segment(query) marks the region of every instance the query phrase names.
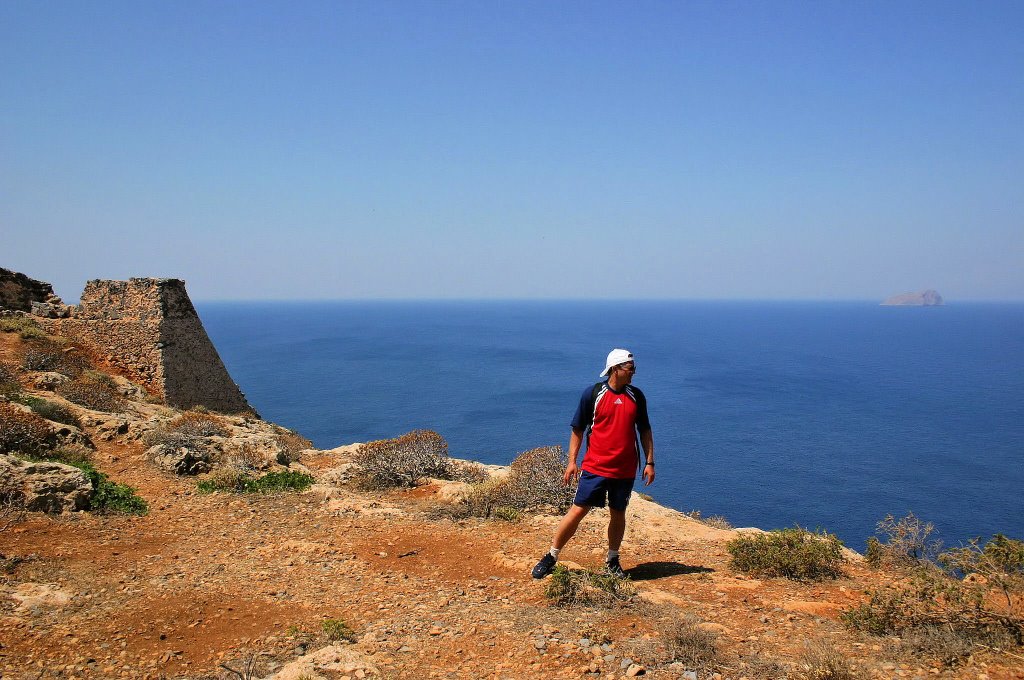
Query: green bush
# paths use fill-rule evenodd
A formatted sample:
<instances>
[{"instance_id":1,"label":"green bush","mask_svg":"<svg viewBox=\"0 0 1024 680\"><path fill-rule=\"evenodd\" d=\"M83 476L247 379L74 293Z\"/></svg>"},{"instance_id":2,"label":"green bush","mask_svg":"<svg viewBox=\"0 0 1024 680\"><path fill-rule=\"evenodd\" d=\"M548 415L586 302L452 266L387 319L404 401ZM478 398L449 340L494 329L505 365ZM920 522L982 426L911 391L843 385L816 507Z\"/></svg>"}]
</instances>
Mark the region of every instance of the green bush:
<instances>
[{"instance_id":1,"label":"green bush","mask_svg":"<svg viewBox=\"0 0 1024 680\"><path fill-rule=\"evenodd\" d=\"M257 478L248 478L241 471L225 466L212 473L210 477L197 483L197 490L201 493L211 493L219 491L228 491L242 493L269 493L291 491L303 491L309 488L315 480L312 476L294 471L271 472Z\"/></svg>"},{"instance_id":2,"label":"green bush","mask_svg":"<svg viewBox=\"0 0 1024 680\"><path fill-rule=\"evenodd\" d=\"M438 433L427 430L414 430L395 439L373 441L361 446L353 457L355 473L352 478L357 487L366 490L379 490L400 487L412 487L423 477L451 479L453 475L453 468L447 452L447 443Z\"/></svg>"},{"instance_id":3,"label":"green bush","mask_svg":"<svg viewBox=\"0 0 1024 680\"><path fill-rule=\"evenodd\" d=\"M89 462L70 463L84 472L95 490L90 503L90 510L104 512L134 515L144 515L148 513L148 505L146 501L137 495L135 489L127 485L117 483L110 481L107 475L99 471Z\"/></svg>"},{"instance_id":4,"label":"green bush","mask_svg":"<svg viewBox=\"0 0 1024 680\"><path fill-rule=\"evenodd\" d=\"M635 594L635 589L628 577L621 578L607 572L595 572L587 570L571 570L561 564L557 564L552 572L545 590L545 596L559 605L572 607L586 605L609 606L631 600Z\"/></svg>"},{"instance_id":5,"label":"green bush","mask_svg":"<svg viewBox=\"0 0 1024 680\"><path fill-rule=\"evenodd\" d=\"M0 402L0 453L22 453L30 455L35 455L52 447L55 442L55 434L47 421L34 413L24 411L6 402Z\"/></svg>"},{"instance_id":6,"label":"green bush","mask_svg":"<svg viewBox=\"0 0 1024 680\"><path fill-rule=\"evenodd\" d=\"M119 392L115 382L108 375L93 371L84 371L69 382L58 387L56 392L69 401L93 410L108 412L121 412L125 410L126 402Z\"/></svg>"},{"instance_id":7,"label":"green bush","mask_svg":"<svg viewBox=\"0 0 1024 680\"><path fill-rule=\"evenodd\" d=\"M322 623L322 628L329 641L342 641L352 643L356 641L356 633L349 627L347 623L340 619L325 619Z\"/></svg>"},{"instance_id":8,"label":"green bush","mask_svg":"<svg viewBox=\"0 0 1024 680\"><path fill-rule=\"evenodd\" d=\"M823 531L817 533L797 527L764 533L742 535L726 544L731 557L731 566L741 571L761 576L778 576L796 580L820 580L826 578L837 578L842 575L841 567L845 560L842 555L842 544L836 536Z\"/></svg>"}]
</instances>

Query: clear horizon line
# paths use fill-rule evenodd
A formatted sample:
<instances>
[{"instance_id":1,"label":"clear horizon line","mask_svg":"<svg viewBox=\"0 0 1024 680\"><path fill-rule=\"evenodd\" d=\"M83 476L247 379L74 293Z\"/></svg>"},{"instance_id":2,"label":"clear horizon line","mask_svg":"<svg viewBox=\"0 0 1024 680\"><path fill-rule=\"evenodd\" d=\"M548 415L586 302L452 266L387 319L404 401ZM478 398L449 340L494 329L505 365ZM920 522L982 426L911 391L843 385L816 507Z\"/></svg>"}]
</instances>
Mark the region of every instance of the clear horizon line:
<instances>
[{"instance_id":1,"label":"clear horizon line","mask_svg":"<svg viewBox=\"0 0 1024 680\"><path fill-rule=\"evenodd\" d=\"M744 297L473 297L460 297L297 297L253 297L239 298L197 297L192 300L199 303L244 303L265 302L298 303L348 302L397 303L480 302L502 303L521 302L555 303L560 302L595 303L618 302L735 302L779 303L796 302L821 303L868 303L882 306L884 299L874 298L783 297L768 298ZM951 300L944 298L943 304L934 306L955 306L961 304L1024 304L1024 298L959 298ZM920 305L892 305L897 306L924 306Z\"/></svg>"}]
</instances>

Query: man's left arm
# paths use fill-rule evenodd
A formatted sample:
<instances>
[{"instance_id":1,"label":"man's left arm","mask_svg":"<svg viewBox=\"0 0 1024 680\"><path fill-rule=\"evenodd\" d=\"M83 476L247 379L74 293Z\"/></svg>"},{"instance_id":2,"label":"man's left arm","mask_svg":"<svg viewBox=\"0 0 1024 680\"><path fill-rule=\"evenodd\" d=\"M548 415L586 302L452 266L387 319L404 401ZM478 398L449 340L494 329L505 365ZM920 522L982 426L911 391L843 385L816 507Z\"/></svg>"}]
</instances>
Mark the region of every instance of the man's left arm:
<instances>
[{"instance_id":1,"label":"man's left arm","mask_svg":"<svg viewBox=\"0 0 1024 680\"><path fill-rule=\"evenodd\" d=\"M635 393L637 398L636 427L640 437L640 441L645 457L645 464L642 474L642 478L646 485L653 483L655 478L654 455L654 445L652 429L648 414L646 397L641 390L636 389Z\"/></svg>"},{"instance_id":2,"label":"man's left arm","mask_svg":"<svg viewBox=\"0 0 1024 680\"><path fill-rule=\"evenodd\" d=\"M640 433L640 439L645 457L645 465L642 476L644 481L647 486L654 482L655 478L654 455L654 443L652 429L648 429Z\"/></svg>"}]
</instances>

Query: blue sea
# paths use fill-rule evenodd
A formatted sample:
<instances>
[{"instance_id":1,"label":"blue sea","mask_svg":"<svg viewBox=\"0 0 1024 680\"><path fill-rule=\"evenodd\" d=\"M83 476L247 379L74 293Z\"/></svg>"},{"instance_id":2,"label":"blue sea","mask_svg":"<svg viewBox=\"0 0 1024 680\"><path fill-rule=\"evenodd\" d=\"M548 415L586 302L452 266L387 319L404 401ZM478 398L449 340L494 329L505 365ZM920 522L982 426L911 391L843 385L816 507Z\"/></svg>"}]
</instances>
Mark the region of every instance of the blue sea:
<instances>
[{"instance_id":1,"label":"blue sea","mask_svg":"<svg viewBox=\"0 0 1024 680\"><path fill-rule=\"evenodd\" d=\"M933 307L884 307L868 302L700 302L694 301L446 302L333 302L199 303L198 312L233 378L264 418L301 432L321 448L396 436L416 428L434 429L447 439L450 455L503 465L532 447L567 443L571 418L583 388L596 382L610 348L627 347L638 357L634 382L648 397L658 462L656 483L647 490L657 501L680 510L724 516L735 526L824 528L860 551L883 516L913 514L933 523L947 546L998 532L1024 538L1024 304L973 303Z\"/></svg>"}]
</instances>

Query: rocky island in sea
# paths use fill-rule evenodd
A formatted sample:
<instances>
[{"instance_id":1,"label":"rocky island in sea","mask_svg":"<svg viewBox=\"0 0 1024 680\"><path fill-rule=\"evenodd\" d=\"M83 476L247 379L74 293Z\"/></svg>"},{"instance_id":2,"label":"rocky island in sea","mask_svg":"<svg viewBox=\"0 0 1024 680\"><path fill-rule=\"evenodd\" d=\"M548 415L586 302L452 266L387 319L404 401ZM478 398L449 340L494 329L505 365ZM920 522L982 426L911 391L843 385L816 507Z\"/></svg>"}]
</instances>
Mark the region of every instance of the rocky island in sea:
<instances>
[{"instance_id":1,"label":"rocky island in sea","mask_svg":"<svg viewBox=\"0 0 1024 680\"><path fill-rule=\"evenodd\" d=\"M939 306L944 305L943 299L937 291L932 289L919 292L909 292L897 295L891 296L881 303L882 306Z\"/></svg>"}]
</instances>

